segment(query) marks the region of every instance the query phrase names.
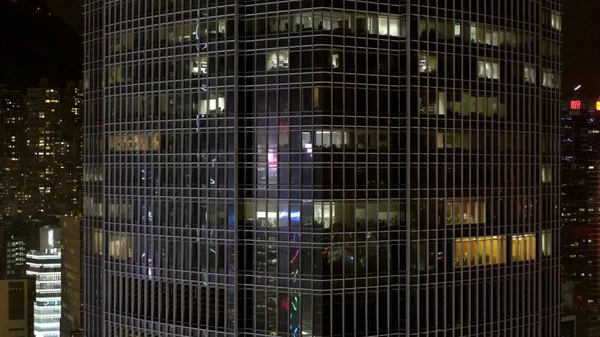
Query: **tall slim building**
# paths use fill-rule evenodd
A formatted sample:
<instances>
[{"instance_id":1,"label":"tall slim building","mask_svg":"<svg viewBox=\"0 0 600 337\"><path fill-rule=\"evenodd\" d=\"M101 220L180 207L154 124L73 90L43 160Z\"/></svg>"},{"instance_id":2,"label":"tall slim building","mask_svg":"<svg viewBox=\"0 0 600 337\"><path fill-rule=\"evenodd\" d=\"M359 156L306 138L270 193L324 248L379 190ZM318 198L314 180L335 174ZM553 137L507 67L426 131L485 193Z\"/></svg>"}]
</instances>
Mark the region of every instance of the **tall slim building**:
<instances>
[{"instance_id":1,"label":"tall slim building","mask_svg":"<svg viewBox=\"0 0 600 337\"><path fill-rule=\"evenodd\" d=\"M560 323L559 162L561 5L559 0L417 1L234 1L199 2L195 0L110 2L89 0L85 1L84 66L84 325L87 336L540 336L558 336Z\"/></svg>"},{"instance_id":2,"label":"tall slim building","mask_svg":"<svg viewBox=\"0 0 600 337\"><path fill-rule=\"evenodd\" d=\"M24 188L24 173L26 153L26 138L25 140L26 129L25 95L19 91L6 87L0 86L0 188L0 197L2 201L0 205L0 217L5 217L21 213L24 207L24 203L26 192Z\"/></svg>"},{"instance_id":3,"label":"tall slim building","mask_svg":"<svg viewBox=\"0 0 600 337\"><path fill-rule=\"evenodd\" d=\"M27 264L27 270L25 274L36 277L36 295L35 302L33 306L34 318L34 332L36 337L60 337L61 305L61 296L62 292L61 279L62 274L61 270L60 229L47 227L40 228L40 235L39 250L31 251L26 254Z\"/></svg>"},{"instance_id":4,"label":"tall slim building","mask_svg":"<svg viewBox=\"0 0 600 337\"><path fill-rule=\"evenodd\" d=\"M34 333L36 337L60 337L61 299L61 253L57 250L50 250L45 252L35 251L26 254L28 267L27 274L36 278L36 294L35 301L33 305L34 329Z\"/></svg>"}]
</instances>

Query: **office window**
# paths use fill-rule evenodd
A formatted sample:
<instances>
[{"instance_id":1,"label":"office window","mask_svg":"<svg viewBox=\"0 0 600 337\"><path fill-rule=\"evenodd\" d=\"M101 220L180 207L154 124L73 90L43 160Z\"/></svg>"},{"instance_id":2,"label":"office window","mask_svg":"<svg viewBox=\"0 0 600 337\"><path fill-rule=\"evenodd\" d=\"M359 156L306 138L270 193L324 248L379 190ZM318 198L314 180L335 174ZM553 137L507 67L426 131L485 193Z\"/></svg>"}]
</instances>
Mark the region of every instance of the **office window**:
<instances>
[{"instance_id":1,"label":"office window","mask_svg":"<svg viewBox=\"0 0 600 337\"><path fill-rule=\"evenodd\" d=\"M212 93L208 94L204 93L200 97L198 103L199 111L199 115L202 116L211 115L224 114L225 110L225 97L224 93Z\"/></svg>"},{"instance_id":2,"label":"office window","mask_svg":"<svg viewBox=\"0 0 600 337\"><path fill-rule=\"evenodd\" d=\"M129 152L138 151L142 152L149 151L155 151L160 149L160 144L159 135L155 133L149 134L132 134L112 135L108 137L109 144L109 151L120 152Z\"/></svg>"},{"instance_id":3,"label":"office window","mask_svg":"<svg viewBox=\"0 0 600 337\"><path fill-rule=\"evenodd\" d=\"M486 237L472 237L455 239L455 253L454 255L456 268L489 265L505 263L506 249L506 241L505 236L488 236Z\"/></svg>"},{"instance_id":4,"label":"office window","mask_svg":"<svg viewBox=\"0 0 600 337\"><path fill-rule=\"evenodd\" d=\"M558 76L550 70L544 69L543 74L542 80L542 84L544 87L551 88L559 88L560 84L560 82Z\"/></svg>"},{"instance_id":5,"label":"office window","mask_svg":"<svg viewBox=\"0 0 600 337\"><path fill-rule=\"evenodd\" d=\"M270 71L278 69L289 69L289 52L286 50L278 50L276 51L272 51L267 54L267 70Z\"/></svg>"},{"instance_id":6,"label":"office window","mask_svg":"<svg viewBox=\"0 0 600 337\"><path fill-rule=\"evenodd\" d=\"M460 23L454 23L454 37L462 37L462 27Z\"/></svg>"},{"instance_id":7,"label":"office window","mask_svg":"<svg viewBox=\"0 0 600 337\"><path fill-rule=\"evenodd\" d=\"M208 66L207 57L205 56L200 56L199 58L195 59L192 60L192 74L207 74L208 70Z\"/></svg>"},{"instance_id":8,"label":"office window","mask_svg":"<svg viewBox=\"0 0 600 337\"><path fill-rule=\"evenodd\" d=\"M525 83L529 83L534 84L536 83L536 70L535 66L531 65L525 65L524 68L524 79Z\"/></svg>"},{"instance_id":9,"label":"office window","mask_svg":"<svg viewBox=\"0 0 600 337\"><path fill-rule=\"evenodd\" d=\"M114 233L110 235L108 247L109 253L109 257L118 260L126 260L132 257L132 242L131 238L126 234Z\"/></svg>"},{"instance_id":10,"label":"office window","mask_svg":"<svg viewBox=\"0 0 600 337\"><path fill-rule=\"evenodd\" d=\"M542 233L542 237L541 242L542 248L541 248L543 257L544 256L548 256L552 254L552 232L550 231L543 231Z\"/></svg>"},{"instance_id":11,"label":"office window","mask_svg":"<svg viewBox=\"0 0 600 337\"><path fill-rule=\"evenodd\" d=\"M499 79L500 75L499 70L499 64L497 61L487 60L479 60L478 63L478 76L481 78L495 79Z\"/></svg>"},{"instance_id":12,"label":"office window","mask_svg":"<svg viewBox=\"0 0 600 337\"><path fill-rule=\"evenodd\" d=\"M552 168L549 166L542 166L541 175L542 183L551 183L552 181Z\"/></svg>"},{"instance_id":13,"label":"office window","mask_svg":"<svg viewBox=\"0 0 600 337\"><path fill-rule=\"evenodd\" d=\"M302 138L302 148L308 153L312 153L313 146L311 140L311 133L309 132L302 132L301 136Z\"/></svg>"},{"instance_id":14,"label":"office window","mask_svg":"<svg viewBox=\"0 0 600 337\"><path fill-rule=\"evenodd\" d=\"M431 73L436 71L437 65L437 59L436 55L428 54L424 53L420 53L419 56L419 72L422 73Z\"/></svg>"},{"instance_id":15,"label":"office window","mask_svg":"<svg viewBox=\"0 0 600 337\"><path fill-rule=\"evenodd\" d=\"M348 144L348 136L347 132L343 132L342 130L335 130L331 131L327 130L321 131L315 131L315 146L327 148L333 147L334 148L340 148Z\"/></svg>"},{"instance_id":16,"label":"office window","mask_svg":"<svg viewBox=\"0 0 600 337\"><path fill-rule=\"evenodd\" d=\"M333 68L339 68L340 66L340 61L341 63L340 56L341 52L339 50L335 50L332 52L331 59L331 64Z\"/></svg>"},{"instance_id":17,"label":"office window","mask_svg":"<svg viewBox=\"0 0 600 337\"><path fill-rule=\"evenodd\" d=\"M485 224L485 202L483 199L465 198L459 198L457 199L450 199L446 201L445 214L446 224L450 225L469 224Z\"/></svg>"},{"instance_id":18,"label":"office window","mask_svg":"<svg viewBox=\"0 0 600 337\"><path fill-rule=\"evenodd\" d=\"M316 227L325 228L330 228L332 224L332 220L336 214L336 208L332 207L331 203L327 202L314 202L314 222Z\"/></svg>"},{"instance_id":19,"label":"office window","mask_svg":"<svg viewBox=\"0 0 600 337\"><path fill-rule=\"evenodd\" d=\"M405 36L405 32L406 28L405 27L406 21L404 20L401 21L398 17L389 17L386 15L381 15L378 19L378 34L380 35L401 36Z\"/></svg>"},{"instance_id":20,"label":"office window","mask_svg":"<svg viewBox=\"0 0 600 337\"><path fill-rule=\"evenodd\" d=\"M535 234L524 234L520 235L512 235L512 260L516 262L523 261L534 260L536 255L535 252L536 247L535 242Z\"/></svg>"},{"instance_id":21,"label":"office window","mask_svg":"<svg viewBox=\"0 0 600 337\"><path fill-rule=\"evenodd\" d=\"M551 11L550 14L551 27L557 30L561 31L562 29L562 22L561 13L560 13L556 11Z\"/></svg>"}]
</instances>

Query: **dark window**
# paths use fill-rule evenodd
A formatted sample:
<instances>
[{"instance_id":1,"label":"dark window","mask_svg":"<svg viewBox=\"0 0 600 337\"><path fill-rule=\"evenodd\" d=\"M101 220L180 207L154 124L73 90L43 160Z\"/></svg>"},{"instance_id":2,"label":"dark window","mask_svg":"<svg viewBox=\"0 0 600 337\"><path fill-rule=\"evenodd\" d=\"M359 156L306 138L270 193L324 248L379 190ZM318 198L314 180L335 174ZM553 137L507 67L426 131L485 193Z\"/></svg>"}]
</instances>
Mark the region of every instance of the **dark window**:
<instances>
[{"instance_id":1,"label":"dark window","mask_svg":"<svg viewBox=\"0 0 600 337\"><path fill-rule=\"evenodd\" d=\"M21 320L25 319L25 297L24 286L23 282L10 282L8 291L9 309L9 320Z\"/></svg>"}]
</instances>

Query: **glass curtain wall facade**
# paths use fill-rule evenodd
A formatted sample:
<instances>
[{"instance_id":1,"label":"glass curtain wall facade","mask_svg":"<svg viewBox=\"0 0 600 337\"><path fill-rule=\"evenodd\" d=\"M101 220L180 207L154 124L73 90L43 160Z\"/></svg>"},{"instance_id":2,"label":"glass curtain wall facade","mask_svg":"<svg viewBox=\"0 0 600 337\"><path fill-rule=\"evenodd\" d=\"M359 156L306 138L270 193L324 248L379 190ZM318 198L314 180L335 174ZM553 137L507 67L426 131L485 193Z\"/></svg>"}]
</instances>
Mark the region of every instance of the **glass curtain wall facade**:
<instances>
[{"instance_id":1,"label":"glass curtain wall facade","mask_svg":"<svg viewBox=\"0 0 600 337\"><path fill-rule=\"evenodd\" d=\"M559 335L559 161L561 4L559 0L509 1L311 1L167 0L114 2L91 0L85 1L85 85L84 250L84 325L88 336L483 336L544 336Z\"/></svg>"}]
</instances>

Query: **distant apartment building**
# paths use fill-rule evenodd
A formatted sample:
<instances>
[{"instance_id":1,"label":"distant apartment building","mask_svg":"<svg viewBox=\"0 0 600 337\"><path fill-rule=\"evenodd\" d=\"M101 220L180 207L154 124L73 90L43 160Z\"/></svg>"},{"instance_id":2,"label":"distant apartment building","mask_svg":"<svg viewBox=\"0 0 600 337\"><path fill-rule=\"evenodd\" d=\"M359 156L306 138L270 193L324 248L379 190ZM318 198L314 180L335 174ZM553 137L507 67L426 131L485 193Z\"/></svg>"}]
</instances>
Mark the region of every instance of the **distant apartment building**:
<instances>
[{"instance_id":1,"label":"distant apartment building","mask_svg":"<svg viewBox=\"0 0 600 337\"><path fill-rule=\"evenodd\" d=\"M58 215L73 214L80 210L79 181L81 167L79 138L76 129L80 103L78 88L73 86L62 89L49 87L47 81L41 81L39 88L27 88L27 129L26 187L32 204L37 207L30 212Z\"/></svg>"},{"instance_id":2,"label":"distant apartment building","mask_svg":"<svg viewBox=\"0 0 600 337\"><path fill-rule=\"evenodd\" d=\"M35 289L36 285L35 278L25 277L24 278L4 279L0 279L0 336L5 337L34 337L33 320L33 304L35 297Z\"/></svg>"},{"instance_id":3,"label":"distant apartment building","mask_svg":"<svg viewBox=\"0 0 600 337\"><path fill-rule=\"evenodd\" d=\"M25 275L26 265L27 237L23 236L11 235L5 240L6 248L6 275L9 277L20 277Z\"/></svg>"},{"instance_id":4,"label":"distant apartment building","mask_svg":"<svg viewBox=\"0 0 600 337\"><path fill-rule=\"evenodd\" d=\"M0 216L6 218L22 216L28 219L51 215L77 214L81 210L81 179L82 175L81 144L81 132L80 128L81 118L82 94L78 84L70 83L61 88L50 86L47 80L42 79L38 87L33 87L23 91L8 87L0 87L0 173L0 197L3 202L0 206Z\"/></svg>"},{"instance_id":5,"label":"distant apartment building","mask_svg":"<svg viewBox=\"0 0 600 337\"><path fill-rule=\"evenodd\" d=\"M25 107L25 96L22 92L5 87L0 87L0 199L2 202L0 205L0 217L16 214L22 212L25 195L24 186L24 177L23 173L26 144L25 133L26 124Z\"/></svg>"}]
</instances>

